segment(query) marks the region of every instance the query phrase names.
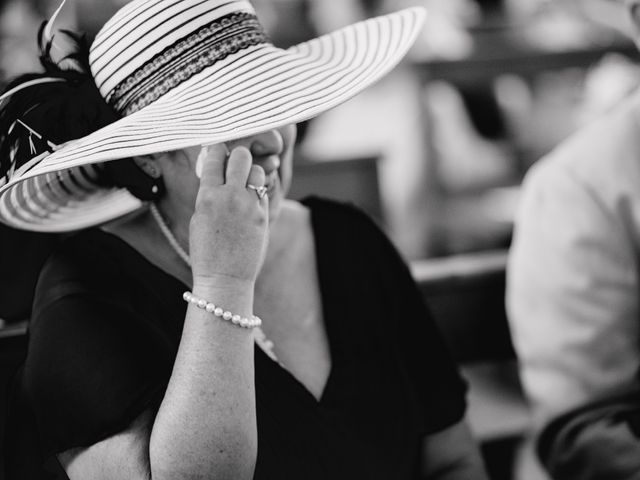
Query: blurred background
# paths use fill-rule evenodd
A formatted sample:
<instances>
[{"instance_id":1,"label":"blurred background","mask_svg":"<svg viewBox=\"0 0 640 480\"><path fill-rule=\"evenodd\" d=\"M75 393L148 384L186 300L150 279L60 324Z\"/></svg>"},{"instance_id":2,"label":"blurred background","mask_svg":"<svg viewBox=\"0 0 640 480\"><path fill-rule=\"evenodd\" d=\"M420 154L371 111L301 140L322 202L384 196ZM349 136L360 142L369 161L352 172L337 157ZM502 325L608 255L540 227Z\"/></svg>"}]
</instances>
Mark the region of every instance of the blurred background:
<instances>
[{"instance_id":1,"label":"blurred background","mask_svg":"<svg viewBox=\"0 0 640 480\"><path fill-rule=\"evenodd\" d=\"M519 442L527 436L528 410L517 379L517 362L510 340L504 310L504 268L522 179L528 168L579 127L605 113L633 91L640 80L637 50L626 34L625 10L618 0L252 0L274 44L287 47L362 19L413 5L423 5L430 11L426 25L409 57L387 77L351 101L301 126L292 198L316 193L354 202L377 219L410 264L418 282L470 384L470 420L494 480L513 478ZM37 69L36 35L39 24L57 8L58 0L0 0L0 86L19 73ZM100 27L127 0L69 0L56 25L86 32L90 40ZM0 332L0 370L9 371L24 349L24 327L8 321Z\"/></svg>"}]
</instances>

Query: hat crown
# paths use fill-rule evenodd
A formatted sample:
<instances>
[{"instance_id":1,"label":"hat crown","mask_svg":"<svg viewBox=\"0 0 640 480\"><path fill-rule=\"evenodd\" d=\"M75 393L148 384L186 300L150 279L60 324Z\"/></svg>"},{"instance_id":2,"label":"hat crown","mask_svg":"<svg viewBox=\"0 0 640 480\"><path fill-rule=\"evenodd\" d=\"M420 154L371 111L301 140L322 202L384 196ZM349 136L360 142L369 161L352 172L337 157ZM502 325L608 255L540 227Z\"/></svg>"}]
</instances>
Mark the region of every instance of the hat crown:
<instances>
[{"instance_id":1,"label":"hat crown","mask_svg":"<svg viewBox=\"0 0 640 480\"><path fill-rule=\"evenodd\" d=\"M90 64L93 76L103 97L120 115L128 115L146 106L215 62L242 49L269 41L258 21L252 6L247 0L135 0L118 11L101 29L91 47Z\"/></svg>"}]
</instances>

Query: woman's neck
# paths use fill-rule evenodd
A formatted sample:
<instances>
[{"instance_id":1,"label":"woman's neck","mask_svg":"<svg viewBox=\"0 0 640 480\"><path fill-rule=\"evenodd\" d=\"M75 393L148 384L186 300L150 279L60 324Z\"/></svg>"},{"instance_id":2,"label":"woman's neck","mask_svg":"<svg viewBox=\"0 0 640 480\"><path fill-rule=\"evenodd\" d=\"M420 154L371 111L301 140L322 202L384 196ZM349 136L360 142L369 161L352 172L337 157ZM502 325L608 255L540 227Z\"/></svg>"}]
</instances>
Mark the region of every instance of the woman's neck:
<instances>
[{"instance_id":1,"label":"woman's neck","mask_svg":"<svg viewBox=\"0 0 640 480\"><path fill-rule=\"evenodd\" d=\"M192 282L192 273L190 268L172 247L148 209L144 209L134 214L101 227L106 231L119 237L134 248L152 263L189 286ZM309 223L308 210L297 202L285 201L277 218L270 225L269 243L264 263L257 280L258 283L271 281L281 270L283 266L288 264L286 257L291 256L296 236ZM158 209L169 229L185 252L189 253L189 223L192 212L179 205L159 202Z\"/></svg>"},{"instance_id":2,"label":"woman's neck","mask_svg":"<svg viewBox=\"0 0 640 480\"><path fill-rule=\"evenodd\" d=\"M165 199L161 199L156 205L157 209L161 216L162 220L169 229L171 233L182 249L189 255L189 231L190 221L193 214L193 206L189 206L178 202L171 202ZM158 224L156 230L160 228Z\"/></svg>"},{"instance_id":3,"label":"woman's neck","mask_svg":"<svg viewBox=\"0 0 640 480\"><path fill-rule=\"evenodd\" d=\"M307 208L297 202L287 200L283 202L278 217L270 223L269 242L264 263L257 280L257 282L267 281L271 277L273 273L279 271L283 265L290 263L287 257L291 257L293 251L296 244L296 235L300 234L306 223L308 223L308 212Z\"/></svg>"}]
</instances>

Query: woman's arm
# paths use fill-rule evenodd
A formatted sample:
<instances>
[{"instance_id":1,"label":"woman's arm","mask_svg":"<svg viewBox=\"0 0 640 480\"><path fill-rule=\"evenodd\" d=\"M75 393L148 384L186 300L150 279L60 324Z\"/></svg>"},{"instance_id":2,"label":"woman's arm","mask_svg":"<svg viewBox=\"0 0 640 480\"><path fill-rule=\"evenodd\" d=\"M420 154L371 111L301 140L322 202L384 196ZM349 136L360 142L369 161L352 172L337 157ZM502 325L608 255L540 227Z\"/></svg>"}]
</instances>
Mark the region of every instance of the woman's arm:
<instances>
[{"instance_id":1,"label":"woman's arm","mask_svg":"<svg viewBox=\"0 0 640 480\"><path fill-rule=\"evenodd\" d=\"M168 388L155 419L151 411L145 412L123 431L87 448L70 450L58 456L71 480L170 479L252 479L257 449L257 438L253 368L253 337L250 331L229 324L191 305L186 316L183 335ZM242 313L241 300L247 296L246 305L250 305L250 293L243 295L229 293L225 296L219 289L216 294L222 306L226 300L229 309ZM204 292L194 287L196 294L206 298Z\"/></svg>"},{"instance_id":2,"label":"woman's arm","mask_svg":"<svg viewBox=\"0 0 640 480\"><path fill-rule=\"evenodd\" d=\"M257 433L255 403L253 354L254 342L252 332L224 321L191 304L188 310L180 346L166 393L153 425L149 442L149 461L152 480L167 479L215 478L220 479L252 479L257 452ZM200 298L208 299L243 317L251 316L253 301L253 285L223 287L198 284L194 286L194 294Z\"/></svg>"},{"instance_id":3,"label":"woman's arm","mask_svg":"<svg viewBox=\"0 0 640 480\"><path fill-rule=\"evenodd\" d=\"M425 437L423 444L422 457L423 473L425 478L441 480L488 480L482 459L465 421L464 420L440 432Z\"/></svg>"},{"instance_id":4,"label":"woman's arm","mask_svg":"<svg viewBox=\"0 0 640 480\"><path fill-rule=\"evenodd\" d=\"M155 419L147 411L127 429L86 449L67 452L59 457L72 480L89 478L97 480L144 479L162 480L221 479L247 480L253 477L257 451L257 434L253 353L254 337L250 330L238 327L190 304L187 311L181 340L167 389ZM202 176L194 214L190 222L190 251L193 275L193 294L243 317L250 317L253 312L254 285L266 247L268 216L268 198L259 199L245 187L248 182L259 185L264 184L264 171L252 165L251 153L245 148L236 148L225 166L224 155L210 155L203 164Z\"/></svg>"}]
</instances>

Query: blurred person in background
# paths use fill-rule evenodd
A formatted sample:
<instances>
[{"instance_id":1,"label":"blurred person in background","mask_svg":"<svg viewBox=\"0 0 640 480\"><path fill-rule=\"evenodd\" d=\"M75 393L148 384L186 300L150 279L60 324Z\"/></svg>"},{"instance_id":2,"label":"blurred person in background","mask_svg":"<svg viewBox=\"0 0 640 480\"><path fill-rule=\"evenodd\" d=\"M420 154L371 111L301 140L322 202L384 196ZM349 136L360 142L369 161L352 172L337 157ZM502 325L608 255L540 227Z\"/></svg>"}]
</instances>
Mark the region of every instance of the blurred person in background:
<instances>
[{"instance_id":1,"label":"blurred person in background","mask_svg":"<svg viewBox=\"0 0 640 480\"><path fill-rule=\"evenodd\" d=\"M37 30L42 18L47 16L48 12L44 11L42 2L34 0L27 1L21 0L5 0L0 3L0 74L3 83L9 78L13 77L20 73L38 68L37 55L37 47L33 39L32 32Z\"/></svg>"},{"instance_id":2,"label":"blurred person in background","mask_svg":"<svg viewBox=\"0 0 640 480\"><path fill-rule=\"evenodd\" d=\"M464 23L475 17L477 6L470 0L311 0L310 15L319 32L329 31L353 21L407 6L418 5L426 7L429 13L429 28L423 29L407 61L366 92L317 119L310 126L307 140L301 146L312 157L328 160L349 157L378 157L381 204L386 227L392 239L406 258L422 258L432 253L433 192L429 187L437 181L425 121L432 121L425 114L425 89L410 62L424 57L453 59L465 57L474 47ZM437 146L447 155L454 150L453 155L462 158L460 144L473 146L463 152L477 154L477 136L468 122L461 125L457 117L441 115L449 130L457 133L455 142L450 143L448 138ZM446 113L464 111L464 107L446 102Z\"/></svg>"},{"instance_id":3,"label":"blurred person in background","mask_svg":"<svg viewBox=\"0 0 640 480\"><path fill-rule=\"evenodd\" d=\"M10 225L36 231L74 232L47 261L37 285L26 361L13 390L6 460L10 479L54 478L87 479L299 478L310 479L485 479L481 461L464 421L465 386L442 341L404 262L372 221L352 207L316 198L299 203L286 200L297 124L347 99L390 70L414 41L424 16L420 9L404 10L283 51L270 45L249 1L133 0L106 24L90 49L76 36L77 48L56 62L50 24L43 31L43 74L28 74L13 81L0 111L1 157L0 217Z\"/></svg>"},{"instance_id":4,"label":"blurred person in background","mask_svg":"<svg viewBox=\"0 0 640 480\"><path fill-rule=\"evenodd\" d=\"M429 217L424 213L429 204L429 192L424 189L429 169L421 102L422 88L412 69L407 64L402 64L392 72L365 92L316 119L310 124L307 139L300 147L309 157L330 161L338 158L379 157L378 168L381 205L386 228L395 245L399 248L405 258L422 258L428 249ZM383 7L384 1L350 0L310 0L310 17L319 33L325 33L371 15L378 15Z\"/></svg>"},{"instance_id":5,"label":"blurred person in background","mask_svg":"<svg viewBox=\"0 0 640 480\"><path fill-rule=\"evenodd\" d=\"M476 192L491 186L505 185L515 181L513 151L507 140L507 129L489 83L460 86L441 80L426 81L415 74L417 69L428 71L430 61L453 62L473 58L476 47L472 27L478 26L500 6L501 2L466 0L390 0L370 1L312 0L311 15L321 32L363 16L391 11L401 6L418 5L426 7L429 14L429 28L423 29L407 62L368 91L316 120L303 147L310 155L331 158L379 156L380 187L383 215L389 234L406 258L417 259L450 252L456 246L444 240L439 229L450 220L443 220L442 193ZM337 5L343 6L342 16L333 14Z\"/></svg>"},{"instance_id":6,"label":"blurred person in background","mask_svg":"<svg viewBox=\"0 0 640 480\"><path fill-rule=\"evenodd\" d=\"M520 363L523 385L530 399L534 415L533 437L539 457L550 476L557 479L640 479L640 306L640 94L636 91L600 119L593 121L532 167L525 180L508 267L507 304L514 342ZM519 475L524 479L546 478L533 456L533 446L529 445L524 453ZM625 3L636 44L640 38L640 1L632 0ZM624 9L623 2L609 2L607 6Z\"/></svg>"}]
</instances>

